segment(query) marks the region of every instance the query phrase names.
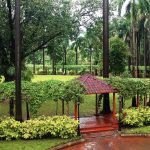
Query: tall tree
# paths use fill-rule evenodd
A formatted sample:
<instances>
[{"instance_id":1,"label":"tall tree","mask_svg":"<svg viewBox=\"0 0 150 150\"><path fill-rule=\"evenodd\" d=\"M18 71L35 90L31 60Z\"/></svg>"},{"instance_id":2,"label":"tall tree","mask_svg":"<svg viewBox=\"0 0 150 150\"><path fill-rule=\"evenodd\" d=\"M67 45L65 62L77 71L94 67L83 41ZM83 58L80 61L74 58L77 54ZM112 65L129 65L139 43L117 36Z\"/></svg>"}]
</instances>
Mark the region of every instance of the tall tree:
<instances>
[{"instance_id":1,"label":"tall tree","mask_svg":"<svg viewBox=\"0 0 150 150\"><path fill-rule=\"evenodd\" d=\"M103 76L104 78L108 78L109 76L109 1L107 0L103 0ZM106 94L105 92L104 96L103 107L103 112L105 113L109 113L111 112L110 107L109 94Z\"/></svg>"},{"instance_id":2,"label":"tall tree","mask_svg":"<svg viewBox=\"0 0 150 150\"><path fill-rule=\"evenodd\" d=\"M16 116L15 116L17 121L22 121L22 106L21 89L21 55L20 38L20 0L15 0L15 92L16 108Z\"/></svg>"}]
</instances>

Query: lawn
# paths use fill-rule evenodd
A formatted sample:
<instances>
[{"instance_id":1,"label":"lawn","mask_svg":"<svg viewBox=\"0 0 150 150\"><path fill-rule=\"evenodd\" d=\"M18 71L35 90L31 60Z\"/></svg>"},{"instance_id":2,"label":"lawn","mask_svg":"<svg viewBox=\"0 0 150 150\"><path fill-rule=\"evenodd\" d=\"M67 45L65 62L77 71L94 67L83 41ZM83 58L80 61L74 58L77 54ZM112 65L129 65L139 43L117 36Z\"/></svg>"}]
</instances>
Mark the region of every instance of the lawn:
<instances>
[{"instance_id":1,"label":"lawn","mask_svg":"<svg viewBox=\"0 0 150 150\"><path fill-rule=\"evenodd\" d=\"M61 144L66 143L70 141L69 139L41 139L39 140L24 140L8 141L0 141L0 150L47 150L47 149Z\"/></svg>"},{"instance_id":2,"label":"lawn","mask_svg":"<svg viewBox=\"0 0 150 150\"><path fill-rule=\"evenodd\" d=\"M129 134L150 134L150 126L145 126L143 127L129 128L122 128L122 133Z\"/></svg>"},{"instance_id":3,"label":"lawn","mask_svg":"<svg viewBox=\"0 0 150 150\"><path fill-rule=\"evenodd\" d=\"M51 80L57 80L64 81L68 81L77 77L79 76L67 75L35 75L33 79L31 80L34 82L44 81Z\"/></svg>"}]
</instances>

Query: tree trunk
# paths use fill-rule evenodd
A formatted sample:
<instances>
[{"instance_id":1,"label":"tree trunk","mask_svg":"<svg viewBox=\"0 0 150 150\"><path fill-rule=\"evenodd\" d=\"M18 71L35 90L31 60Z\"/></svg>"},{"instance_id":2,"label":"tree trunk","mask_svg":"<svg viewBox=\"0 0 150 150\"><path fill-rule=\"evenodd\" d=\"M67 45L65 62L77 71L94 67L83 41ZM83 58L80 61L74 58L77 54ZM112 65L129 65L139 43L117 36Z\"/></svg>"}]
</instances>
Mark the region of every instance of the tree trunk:
<instances>
[{"instance_id":1,"label":"tree trunk","mask_svg":"<svg viewBox=\"0 0 150 150\"><path fill-rule=\"evenodd\" d=\"M138 31L137 36L137 47L136 60L137 63L136 63L137 77L138 79L140 77L139 72L139 64L140 50L140 33Z\"/></svg>"},{"instance_id":2,"label":"tree trunk","mask_svg":"<svg viewBox=\"0 0 150 150\"><path fill-rule=\"evenodd\" d=\"M58 101L56 101L56 107L55 114L58 115Z\"/></svg>"},{"instance_id":3,"label":"tree trunk","mask_svg":"<svg viewBox=\"0 0 150 150\"><path fill-rule=\"evenodd\" d=\"M144 32L144 61L145 71L145 75L144 75L146 79L147 75L147 34L148 33Z\"/></svg>"},{"instance_id":4,"label":"tree trunk","mask_svg":"<svg viewBox=\"0 0 150 150\"><path fill-rule=\"evenodd\" d=\"M64 110L64 100L62 100L62 114L63 116L65 111Z\"/></svg>"},{"instance_id":5,"label":"tree trunk","mask_svg":"<svg viewBox=\"0 0 150 150\"><path fill-rule=\"evenodd\" d=\"M14 99L12 97L9 102L9 106L10 106L9 112L10 116L14 117Z\"/></svg>"},{"instance_id":6,"label":"tree trunk","mask_svg":"<svg viewBox=\"0 0 150 150\"><path fill-rule=\"evenodd\" d=\"M53 50L52 57L53 55L52 60L52 74L55 75L56 75L56 52L53 48Z\"/></svg>"},{"instance_id":7,"label":"tree trunk","mask_svg":"<svg viewBox=\"0 0 150 150\"><path fill-rule=\"evenodd\" d=\"M43 49L43 71L45 71L45 49Z\"/></svg>"},{"instance_id":8,"label":"tree trunk","mask_svg":"<svg viewBox=\"0 0 150 150\"><path fill-rule=\"evenodd\" d=\"M66 112L67 110L67 115L69 115L69 102L66 102L67 109Z\"/></svg>"},{"instance_id":9,"label":"tree trunk","mask_svg":"<svg viewBox=\"0 0 150 150\"><path fill-rule=\"evenodd\" d=\"M135 96L133 97L132 98L132 107L136 107L137 106L136 103L136 96Z\"/></svg>"},{"instance_id":10,"label":"tree trunk","mask_svg":"<svg viewBox=\"0 0 150 150\"><path fill-rule=\"evenodd\" d=\"M90 46L90 74L92 74L92 48Z\"/></svg>"},{"instance_id":11,"label":"tree trunk","mask_svg":"<svg viewBox=\"0 0 150 150\"><path fill-rule=\"evenodd\" d=\"M107 0L103 0L103 77L105 78L109 78L109 1ZM111 112L110 109L109 94L104 94L103 109L103 113L107 113L106 114Z\"/></svg>"},{"instance_id":12,"label":"tree trunk","mask_svg":"<svg viewBox=\"0 0 150 150\"><path fill-rule=\"evenodd\" d=\"M28 121L30 119L29 108L28 102L26 102L26 107L27 119Z\"/></svg>"},{"instance_id":13,"label":"tree trunk","mask_svg":"<svg viewBox=\"0 0 150 150\"><path fill-rule=\"evenodd\" d=\"M64 50L63 62L63 66L62 71L65 76L67 74L65 66L66 64L66 48L62 49Z\"/></svg>"},{"instance_id":14,"label":"tree trunk","mask_svg":"<svg viewBox=\"0 0 150 150\"><path fill-rule=\"evenodd\" d=\"M109 94L104 94L103 103L103 112L104 114L108 114L111 113L110 107Z\"/></svg>"},{"instance_id":15,"label":"tree trunk","mask_svg":"<svg viewBox=\"0 0 150 150\"><path fill-rule=\"evenodd\" d=\"M79 48L75 47L75 53L76 57L75 60L75 64L78 65L78 49ZM78 70L76 70L76 75L78 72Z\"/></svg>"},{"instance_id":16,"label":"tree trunk","mask_svg":"<svg viewBox=\"0 0 150 150\"><path fill-rule=\"evenodd\" d=\"M95 73L96 77L98 75L98 71L96 67L95 69ZM95 65L97 66L98 65L98 61L95 61Z\"/></svg>"},{"instance_id":17,"label":"tree trunk","mask_svg":"<svg viewBox=\"0 0 150 150\"><path fill-rule=\"evenodd\" d=\"M35 53L33 53L33 74L35 74Z\"/></svg>"}]
</instances>

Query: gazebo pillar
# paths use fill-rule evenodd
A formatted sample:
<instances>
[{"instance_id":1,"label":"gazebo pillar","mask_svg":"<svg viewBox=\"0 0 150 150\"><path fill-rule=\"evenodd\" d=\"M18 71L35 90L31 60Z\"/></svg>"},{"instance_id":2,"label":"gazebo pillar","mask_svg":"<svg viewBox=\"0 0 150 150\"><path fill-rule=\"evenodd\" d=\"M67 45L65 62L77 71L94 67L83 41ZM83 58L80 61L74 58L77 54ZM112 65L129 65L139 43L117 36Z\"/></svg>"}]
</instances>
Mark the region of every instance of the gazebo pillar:
<instances>
[{"instance_id":1,"label":"gazebo pillar","mask_svg":"<svg viewBox=\"0 0 150 150\"><path fill-rule=\"evenodd\" d=\"M115 117L116 113L116 97L114 92L113 94L113 117Z\"/></svg>"},{"instance_id":2,"label":"gazebo pillar","mask_svg":"<svg viewBox=\"0 0 150 150\"><path fill-rule=\"evenodd\" d=\"M96 102L95 111L95 115L98 116L99 115L98 112L98 95L96 93Z\"/></svg>"},{"instance_id":3,"label":"gazebo pillar","mask_svg":"<svg viewBox=\"0 0 150 150\"><path fill-rule=\"evenodd\" d=\"M74 109L74 115L76 121L78 118L78 109L77 102L75 102Z\"/></svg>"}]
</instances>

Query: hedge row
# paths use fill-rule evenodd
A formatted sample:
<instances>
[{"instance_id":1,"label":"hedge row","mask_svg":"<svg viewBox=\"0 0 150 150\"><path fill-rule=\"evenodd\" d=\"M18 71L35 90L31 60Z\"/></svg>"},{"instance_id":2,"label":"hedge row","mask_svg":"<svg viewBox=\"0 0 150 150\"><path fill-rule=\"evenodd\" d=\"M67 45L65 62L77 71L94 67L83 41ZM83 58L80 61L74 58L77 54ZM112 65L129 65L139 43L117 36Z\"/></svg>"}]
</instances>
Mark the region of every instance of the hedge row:
<instances>
[{"instance_id":1,"label":"hedge row","mask_svg":"<svg viewBox=\"0 0 150 150\"><path fill-rule=\"evenodd\" d=\"M61 101L78 101L79 97L82 99L85 89L82 84L78 82L80 81L74 80L73 80L65 82L57 80L48 80L50 81L36 82L35 83L22 81L22 98L24 101L29 103L29 108L32 114L36 114L37 110L41 107L42 103L49 100L52 100L56 102L60 100ZM14 82L7 82L5 83L0 83L0 101L6 101L15 100L15 86Z\"/></svg>"},{"instance_id":2,"label":"hedge row","mask_svg":"<svg viewBox=\"0 0 150 150\"><path fill-rule=\"evenodd\" d=\"M9 118L1 119L0 124L0 139L10 140L15 139L37 139L45 137L62 138L69 138L76 137L77 135L77 131L78 121L77 121L66 116L60 116L48 117L43 116L30 120L25 121L21 123L12 118Z\"/></svg>"},{"instance_id":3,"label":"hedge row","mask_svg":"<svg viewBox=\"0 0 150 150\"><path fill-rule=\"evenodd\" d=\"M78 71L78 74L88 73L90 70L90 65L64 65L64 69L66 69L67 73L67 74L74 75L72 74L77 74ZM44 72L43 70L43 66L41 65L36 65L36 74L50 74L52 73L51 66L46 65L45 68ZM61 65L56 65L57 74L63 74L62 71L63 66ZM92 65L92 69L95 70L93 69L102 70L99 68L102 68L98 65ZM33 70L33 65L28 65L26 66L30 69L28 70Z\"/></svg>"},{"instance_id":4,"label":"hedge row","mask_svg":"<svg viewBox=\"0 0 150 150\"><path fill-rule=\"evenodd\" d=\"M106 82L111 85L118 90L119 95L123 96L126 99L133 97L138 93L140 96L144 96L149 93L150 93L150 81L146 79L132 78L128 78L112 77L108 78L110 79L105 79Z\"/></svg>"}]
</instances>

